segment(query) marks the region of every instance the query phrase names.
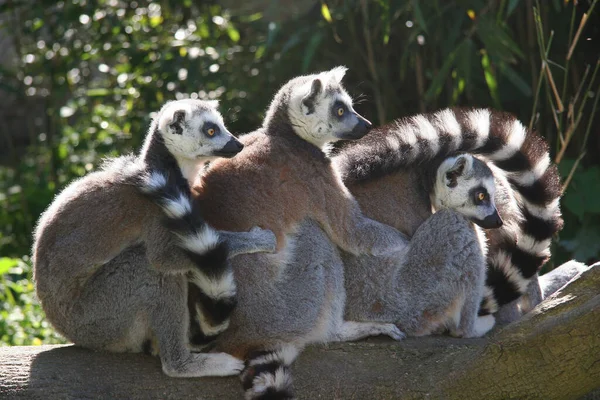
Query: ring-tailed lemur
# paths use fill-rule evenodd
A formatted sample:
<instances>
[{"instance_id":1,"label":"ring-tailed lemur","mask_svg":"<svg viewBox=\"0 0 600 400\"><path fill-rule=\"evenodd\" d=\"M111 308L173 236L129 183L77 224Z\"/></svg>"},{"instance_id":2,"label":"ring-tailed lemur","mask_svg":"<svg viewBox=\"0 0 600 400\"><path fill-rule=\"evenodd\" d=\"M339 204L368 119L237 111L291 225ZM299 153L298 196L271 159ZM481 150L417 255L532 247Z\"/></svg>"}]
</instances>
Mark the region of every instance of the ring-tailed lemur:
<instances>
[{"instance_id":1,"label":"ring-tailed lemur","mask_svg":"<svg viewBox=\"0 0 600 400\"><path fill-rule=\"evenodd\" d=\"M351 99L340 84L346 68L335 68L326 72L292 79L280 89L269 107L262 128L241 138L245 146L244 152L231 160L217 160L206 170L193 189L207 222L219 229L244 230L256 225L272 230L277 237L279 252L275 255L252 257L241 256L232 261L238 284L241 279L252 292L252 299L245 297L233 315L230 328L217 338L216 347L248 361L249 369L261 360L271 359L283 348L301 348L307 343L326 340L333 335L356 338L383 333L399 339L403 334L392 324L364 324L340 321L344 300L324 298L315 294L311 315L323 314L310 321L302 317L302 328L292 331L274 320L254 333L256 318L283 318L284 324L297 317L294 309L306 300L298 283L287 280L296 274L307 274L297 277L298 282L320 279L318 270L312 278L309 271L290 269L290 260L296 259L294 233L302 222L309 218L321 225L331 240L343 249L354 254L389 254L405 248L408 241L397 230L363 217L357 204L341 182L321 148L329 141L361 138L372 125L353 110ZM333 307L340 315L339 325L333 325L329 316ZM283 302L288 309L282 314L276 302ZM333 286L341 287L342 281L334 279ZM256 350L261 353L256 360L251 356ZM266 301L262 310L255 304ZM261 286L272 285L272 291ZM292 358L286 350L286 360ZM265 356L264 351L274 353Z\"/></svg>"},{"instance_id":2,"label":"ring-tailed lemur","mask_svg":"<svg viewBox=\"0 0 600 400\"><path fill-rule=\"evenodd\" d=\"M413 236L406 254L396 257L358 257L342 252L345 270L346 320L393 322L409 336L421 336L439 332L447 329L455 337L478 337L488 332L494 325L494 317L477 315L483 295L486 265L487 242L482 230L474 224L471 228L467 220L486 229L501 228L503 222L497 210L495 201L497 190L505 190L497 186L491 169L482 161L468 154L462 154L455 157L435 160L422 170L423 187L429 194L435 213L421 224Z\"/></svg>"},{"instance_id":3,"label":"ring-tailed lemur","mask_svg":"<svg viewBox=\"0 0 600 400\"><path fill-rule=\"evenodd\" d=\"M433 113L404 118L385 126L373 130L371 134L359 141L346 143L334 157L334 164L365 213L370 217L393 226L410 235L431 214L430 203L421 183L422 175L421 168L433 159L461 152L480 154L489 161L497 181L502 179L510 184L507 190L498 191L497 201L500 213L505 222L501 229L486 232L489 243L486 295L480 311L480 315L495 313L501 305L509 303L525 292L529 283L549 257L551 237L562 228L559 200L562 191L557 167L551 163L547 145L541 137L525 128L519 121L509 114L488 109L456 110L446 109Z\"/></svg>"},{"instance_id":4,"label":"ring-tailed lemur","mask_svg":"<svg viewBox=\"0 0 600 400\"><path fill-rule=\"evenodd\" d=\"M100 171L92 173L72 183L61 192L40 218L35 233L33 252L34 277L38 296L48 319L63 335L75 343L86 347L116 351L134 351L150 350L157 344L165 374L178 377L237 374L244 364L227 354L192 354L189 349L188 332L187 284L188 278L204 292L210 304L224 302L231 305L235 291L232 273L227 262L227 244L222 239L232 238L230 245L235 253L275 250L275 239L271 232L259 230L222 236L205 223L199 213L197 205L190 201L189 183L205 161L219 156L232 157L244 147L227 130L216 108L217 103L194 100L168 102L154 118L140 156L123 156L106 162ZM128 268L118 261L118 255L134 253L138 248L146 250L138 262L152 267ZM208 308L202 310L207 319L216 320L223 316Z\"/></svg>"}]
</instances>

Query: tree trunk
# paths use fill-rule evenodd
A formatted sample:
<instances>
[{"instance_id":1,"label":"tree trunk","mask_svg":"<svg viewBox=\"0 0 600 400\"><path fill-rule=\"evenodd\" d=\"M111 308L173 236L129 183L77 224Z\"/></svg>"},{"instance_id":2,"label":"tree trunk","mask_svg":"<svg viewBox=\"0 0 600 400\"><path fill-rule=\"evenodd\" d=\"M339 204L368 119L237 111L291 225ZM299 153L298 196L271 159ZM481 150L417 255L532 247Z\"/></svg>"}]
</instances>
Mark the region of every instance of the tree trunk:
<instances>
[{"instance_id":1,"label":"tree trunk","mask_svg":"<svg viewBox=\"0 0 600 400\"><path fill-rule=\"evenodd\" d=\"M584 272L517 322L496 330L484 339L457 339L445 337L411 338L398 343L382 339L309 348L301 355L293 370L296 392L299 399L510 399L557 399L600 398L600 265ZM131 398L166 399L241 399L243 395L238 378L175 379L163 376L158 359L140 354L120 354L98 353L72 346L0 347L0 398L32 399Z\"/></svg>"}]
</instances>

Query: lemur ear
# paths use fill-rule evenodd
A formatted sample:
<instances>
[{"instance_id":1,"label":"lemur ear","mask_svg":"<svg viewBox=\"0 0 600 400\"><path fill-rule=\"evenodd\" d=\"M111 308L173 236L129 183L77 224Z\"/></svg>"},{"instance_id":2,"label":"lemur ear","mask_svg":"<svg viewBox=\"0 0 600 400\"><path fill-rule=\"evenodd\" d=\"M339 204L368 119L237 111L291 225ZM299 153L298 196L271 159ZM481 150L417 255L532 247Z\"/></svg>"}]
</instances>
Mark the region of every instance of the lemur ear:
<instances>
[{"instance_id":1,"label":"lemur ear","mask_svg":"<svg viewBox=\"0 0 600 400\"><path fill-rule=\"evenodd\" d=\"M321 93L323 89L323 84L319 78L313 80L309 94L305 96L302 100L303 111L308 115L314 112L315 105L317 98Z\"/></svg>"},{"instance_id":2,"label":"lemur ear","mask_svg":"<svg viewBox=\"0 0 600 400\"><path fill-rule=\"evenodd\" d=\"M458 156L453 166L448 169L445 174L446 178L446 185L451 188L457 186L457 178L464 173L467 166L467 158L464 156Z\"/></svg>"},{"instance_id":3,"label":"lemur ear","mask_svg":"<svg viewBox=\"0 0 600 400\"><path fill-rule=\"evenodd\" d=\"M338 66L329 71L329 72L334 79L338 84L341 83L342 80L346 73L348 69L347 67L343 66Z\"/></svg>"},{"instance_id":4,"label":"lemur ear","mask_svg":"<svg viewBox=\"0 0 600 400\"><path fill-rule=\"evenodd\" d=\"M207 103L209 107L216 109L218 108L219 104L219 100L206 100L206 104Z\"/></svg>"},{"instance_id":5,"label":"lemur ear","mask_svg":"<svg viewBox=\"0 0 600 400\"><path fill-rule=\"evenodd\" d=\"M176 134L182 135L183 131L183 126L185 119L185 111L182 110L178 110L174 112L170 122L168 122L167 126L171 133Z\"/></svg>"}]
</instances>

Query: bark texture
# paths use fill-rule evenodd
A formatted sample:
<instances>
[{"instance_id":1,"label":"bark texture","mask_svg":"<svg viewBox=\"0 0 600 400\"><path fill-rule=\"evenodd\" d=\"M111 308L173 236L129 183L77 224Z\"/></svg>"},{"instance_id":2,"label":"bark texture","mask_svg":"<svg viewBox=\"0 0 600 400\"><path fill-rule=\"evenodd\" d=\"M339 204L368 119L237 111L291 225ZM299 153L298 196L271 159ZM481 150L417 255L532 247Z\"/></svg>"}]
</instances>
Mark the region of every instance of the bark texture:
<instances>
[{"instance_id":1,"label":"bark texture","mask_svg":"<svg viewBox=\"0 0 600 400\"><path fill-rule=\"evenodd\" d=\"M300 357L293 370L296 392L299 399L538 399L600 399L600 264L584 272L520 320L496 330L484 339L456 339L444 337L416 338L397 343L382 339L309 348ZM158 359L140 354L120 354L98 353L72 346L0 347L0 398L31 399L89 399L104 398L185 399L241 399L243 395L238 378L174 379L163 376Z\"/></svg>"}]
</instances>

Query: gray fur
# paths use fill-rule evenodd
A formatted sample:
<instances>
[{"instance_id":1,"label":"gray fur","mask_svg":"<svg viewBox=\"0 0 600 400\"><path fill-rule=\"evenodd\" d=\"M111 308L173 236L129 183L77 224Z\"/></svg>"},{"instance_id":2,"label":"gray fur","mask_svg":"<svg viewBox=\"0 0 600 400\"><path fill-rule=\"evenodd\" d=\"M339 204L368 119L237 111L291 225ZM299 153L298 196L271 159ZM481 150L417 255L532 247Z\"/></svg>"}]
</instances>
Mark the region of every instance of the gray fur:
<instances>
[{"instance_id":1,"label":"gray fur","mask_svg":"<svg viewBox=\"0 0 600 400\"><path fill-rule=\"evenodd\" d=\"M393 322L410 336L421 336L447 329L455 336L468 337L480 336L484 333L477 322L477 314L485 277L485 254L482 250L479 238L468 219L452 210L444 209L434 214L419 227L411 240L408 250L400 256L378 257L363 256L355 257L348 254L343 255L346 277L346 319L363 321Z\"/></svg>"},{"instance_id":2,"label":"gray fur","mask_svg":"<svg viewBox=\"0 0 600 400\"><path fill-rule=\"evenodd\" d=\"M223 126L222 136L228 136L226 140L205 140L195 132L177 129L164 135L172 142L162 147L158 128L161 123L172 124L162 111L178 111L175 102L164 107L154 121L140 157L126 156L107 162L102 169L73 182L59 194L40 218L36 230L32 257L37 294L48 319L62 335L79 345L100 350L137 352L157 350L160 355L164 372L171 376L182 377L237 374L244 364L227 354L193 355L188 345L187 273L198 272L198 267L182 248L185 237L179 237L163 224L164 213L178 214L187 207L186 197L174 197L175 203L164 203L164 209L144 196L136 184L145 181L151 189L161 182L160 175L170 163L181 168L184 178L189 179L192 172L197 170L195 163L203 164L202 154L209 156L232 138ZM258 229L250 232L224 236L241 239L241 243L232 247L249 251L273 251L276 242L272 233ZM221 118L211 102L197 109L187 101L184 106L192 106L188 114L190 124L209 118L218 123ZM223 241L210 227L203 225L195 238L209 250ZM194 152L187 158L183 147L176 140L189 134L186 141L193 137L202 142L190 149ZM171 162L174 156L178 163ZM248 245L255 240L255 246Z\"/></svg>"}]
</instances>

